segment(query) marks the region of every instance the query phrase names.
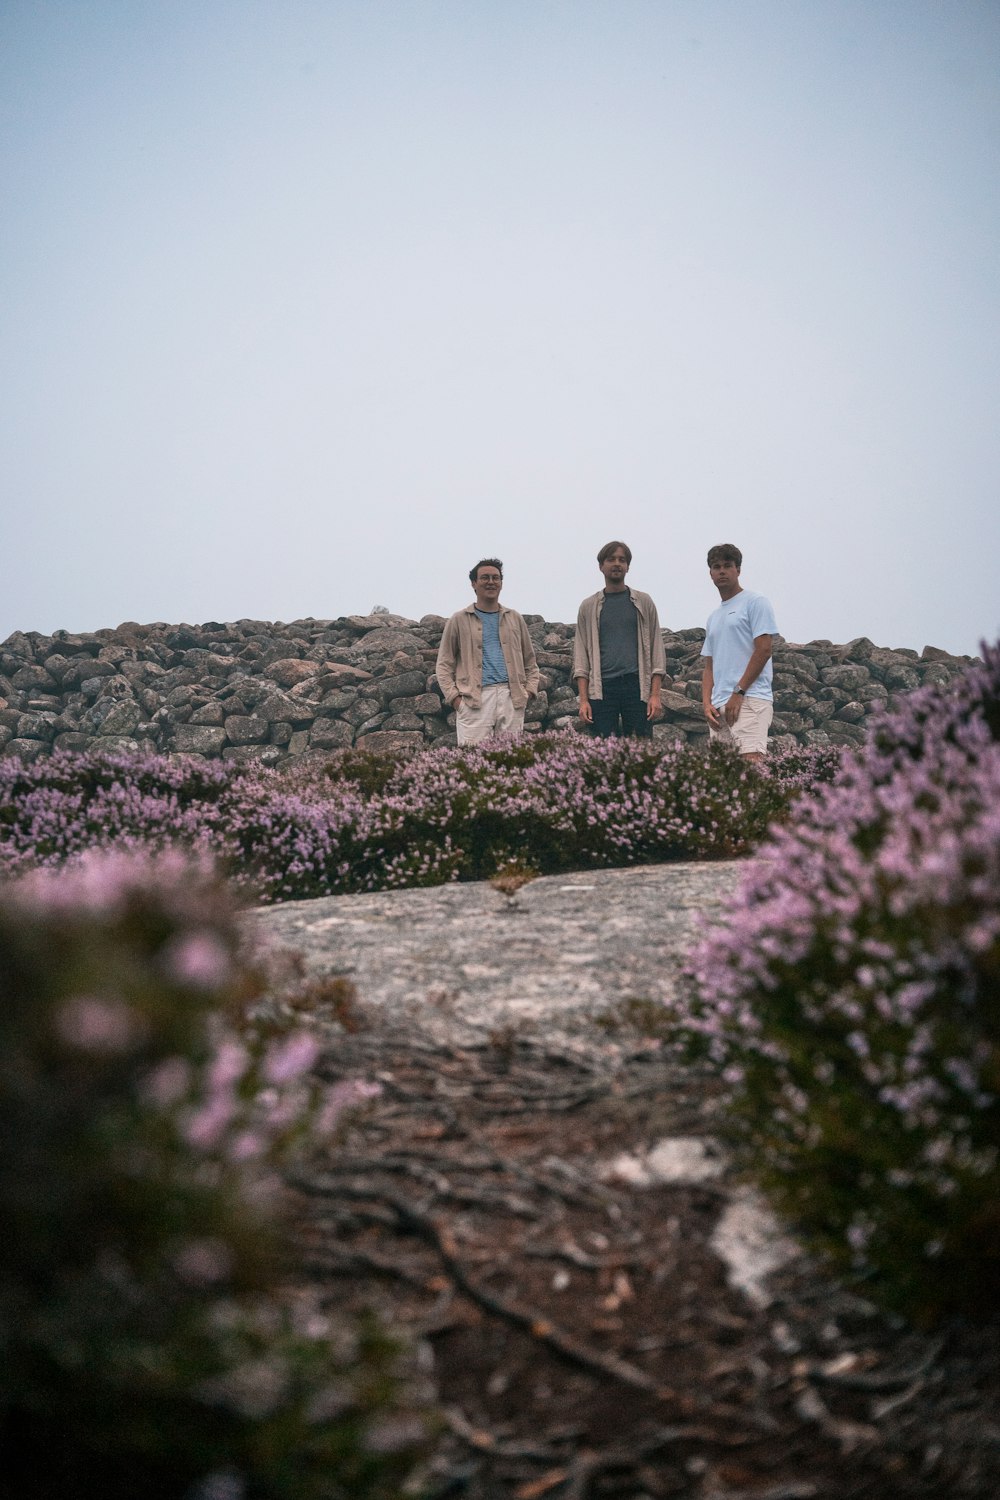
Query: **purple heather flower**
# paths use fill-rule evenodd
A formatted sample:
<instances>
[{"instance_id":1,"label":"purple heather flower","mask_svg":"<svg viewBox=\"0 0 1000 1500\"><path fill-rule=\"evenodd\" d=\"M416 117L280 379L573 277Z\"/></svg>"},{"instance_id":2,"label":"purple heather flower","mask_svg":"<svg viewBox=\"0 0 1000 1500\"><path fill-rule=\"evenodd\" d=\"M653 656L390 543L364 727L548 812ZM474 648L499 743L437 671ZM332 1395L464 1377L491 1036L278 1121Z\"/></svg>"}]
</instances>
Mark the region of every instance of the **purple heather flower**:
<instances>
[{"instance_id":1,"label":"purple heather flower","mask_svg":"<svg viewBox=\"0 0 1000 1500\"><path fill-rule=\"evenodd\" d=\"M144 1028L136 1014L128 1004L119 998L90 995L73 995L61 1005L55 1016L55 1028L62 1041L82 1051L110 1054L125 1052L143 1034Z\"/></svg>"},{"instance_id":2,"label":"purple heather flower","mask_svg":"<svg viewBox=\"0 0 1000 1500\"><path fill-rule=\"evenodd\" d=\"M264 1058L263 1075L269 1084L278 1085L298 1079L312 1067L320 1051L319 1041L313 1033L301 1030L270 1046Z\"/></svg>"},{"instance_id":3,"label":"purple heather flower","mask_svg":"<svg viewBox=\"0 0 1000 1500\"><path fill-rule=\"evenodd\" d=\"M142 1086L142 1092L153 1104L162 1109L169 1108L185 1097L191 1086L193 1071L191 1065L186 1059L179 1056L169 1057L159 1064L145 1079Z\"/></svg>"},{"instance_id":4,"label":"purple heather flower","mask_svg":"<svg viewBox=\"0 0 1000 1500\"><path fill-rule=\"evenodd\" d=\"M208 929L179 935L170 941L164 950L161 960L165 971L171 980L200 989L211 990L221 987L232 975L232 964L229 952L219 935Z\"/></svg>"}]
</instances>

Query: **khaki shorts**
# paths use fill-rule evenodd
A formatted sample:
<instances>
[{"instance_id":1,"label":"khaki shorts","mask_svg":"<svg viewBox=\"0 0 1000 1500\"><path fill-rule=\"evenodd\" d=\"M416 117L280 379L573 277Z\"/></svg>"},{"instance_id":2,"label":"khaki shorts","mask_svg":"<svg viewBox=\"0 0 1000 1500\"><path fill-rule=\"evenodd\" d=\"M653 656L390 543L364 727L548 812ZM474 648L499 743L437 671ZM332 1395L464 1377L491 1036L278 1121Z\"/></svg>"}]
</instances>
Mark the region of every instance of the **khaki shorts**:
<instances>
[{"instance_id":1,"label":"khaki shorts","mask_svg":"<svg viewBox=\"0 0 1000 1500\"><path fill-rule=\"evenodd\" d=\"M456 710L456 723L457 741L458 745L473 745L488 737L501 734L521 734L524 722L524 709L515 709L512 703L509 687L504 683L483 688L481 707L477 708L462 700Z\"/></svg>"},{"instance_id":2,"label":"khaki shorts","mask_svg":"<svg viewBox=\"0 0 1000 1500\"><path fill-rule=\"evenodd\" d=\"M723 722L720 730L709 726L710 736L724 743L734 744L741 754L766 754L768 730L773 717L773 702L768 699L749 697L744 698L739 716L731 727Z\"/></svg>"}]
</instances>

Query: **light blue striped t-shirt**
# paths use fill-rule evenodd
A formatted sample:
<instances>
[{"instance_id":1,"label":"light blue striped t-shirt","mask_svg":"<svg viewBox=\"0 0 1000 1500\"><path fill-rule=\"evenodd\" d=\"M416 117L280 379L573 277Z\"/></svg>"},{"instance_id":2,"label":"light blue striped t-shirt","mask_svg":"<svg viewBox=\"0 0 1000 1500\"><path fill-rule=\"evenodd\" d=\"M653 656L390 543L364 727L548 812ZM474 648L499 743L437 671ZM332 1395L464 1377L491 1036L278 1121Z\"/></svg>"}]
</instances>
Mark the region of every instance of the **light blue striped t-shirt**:
<instances>
[{"instance_id":1,"label":"light blue striped t-shirt","mask_svg":"<svg viewBox=\"0 0 1000 1500\"><path fill-rule=\"evenodd\" d=\"M500 611L484 611L476 607L475 612L483 626L483 659L482 686L485 687L508 682L508 673L499 637Z\"/></svg>"}]
</instances>

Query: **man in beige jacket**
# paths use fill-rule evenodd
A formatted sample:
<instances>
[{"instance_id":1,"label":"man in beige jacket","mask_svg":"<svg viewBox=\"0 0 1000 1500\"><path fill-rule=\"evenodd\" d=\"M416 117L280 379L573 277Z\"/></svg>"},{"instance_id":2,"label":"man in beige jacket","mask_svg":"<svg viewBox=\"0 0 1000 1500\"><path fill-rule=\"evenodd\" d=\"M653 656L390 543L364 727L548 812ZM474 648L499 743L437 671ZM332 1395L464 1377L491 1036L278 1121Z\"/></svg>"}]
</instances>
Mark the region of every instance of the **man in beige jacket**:
<instances>
[{"instance_id":1,"label":"man in beige jacket","mask_svg":"<svg viewBox=\"0 0 1000 1500\"><path fill-rule=\"evenodd\" d=\"M651 737L653 721L661 712L661 686L666 673L665 655L656 607L649 595L627 587L625 580L633 555L625 543L613 540L601 548L596 559L604 579L604 589L584 600L578 612L572 673L578 689L580 718L600 737Z\"/></svg>"},{"instance_id":2,"label":"man in beige jacket","mask_svg":"<svg viewBox=\"0 0 1000 1500\"><path fill-rule=\"evenodd\" d=\"M539 671L526 623L519 613L498 603L504 575L499 558L481 559L469 573L476 600L450 617L442 634L436 665L437 682L447 704L455 710L458 745L475 744L491 735L522 733L526 704L539 690Z\"/></svg>"}]
</instances>

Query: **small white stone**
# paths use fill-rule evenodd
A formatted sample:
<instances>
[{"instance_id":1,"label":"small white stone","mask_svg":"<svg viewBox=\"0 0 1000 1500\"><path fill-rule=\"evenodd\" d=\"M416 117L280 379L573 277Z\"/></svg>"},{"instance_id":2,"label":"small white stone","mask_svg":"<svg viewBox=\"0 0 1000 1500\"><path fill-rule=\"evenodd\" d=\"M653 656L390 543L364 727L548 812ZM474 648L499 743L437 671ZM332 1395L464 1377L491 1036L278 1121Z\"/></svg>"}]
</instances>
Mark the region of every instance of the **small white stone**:
<instances>
[{"instance_id":1,"label":"small white stone","mask_svg":"<svg viewBox=\"0 0 1000 1500\"><path fill-rule=\"evenodd\" d=\"M720 1218L711 1237L710 1247L726 1265L729 1284L743 1293L757 1308L767 1307L772 1300L764 1285L766 1278L798 1254L798 1247L783 1232L780 1224L759 1194L749 1188L739 1188Z\"/></svg>"},{"instance_id":2,"label":"small white stone","mask_svg":"<svg viewBox=\"0 0 1000 1500\"><path fill-rule=\"evenodd\" d=\"M632 1186L641 1188L664 1185L695 1185L718 1178L725 1170L725 1161L714 1141L688 1137L663 1138L648 1153L640 1154L623 1153L598 1167L598 1175L603 1179L613 1178Z\"/></svg>"},{"instance_id":3,"label":"small white stone","mask_svg":"<svg viewBox=\"0 0 1000 1500\"><path fill-rule=\"evenodd\" d=\"M724 1171L725 1163L714 1142L698 1138L663 1138L650 1152L647 1160L649 1170L658 1183L694 1183L712 1180L720 1176Z\"/></svg>"}]
</instances>

